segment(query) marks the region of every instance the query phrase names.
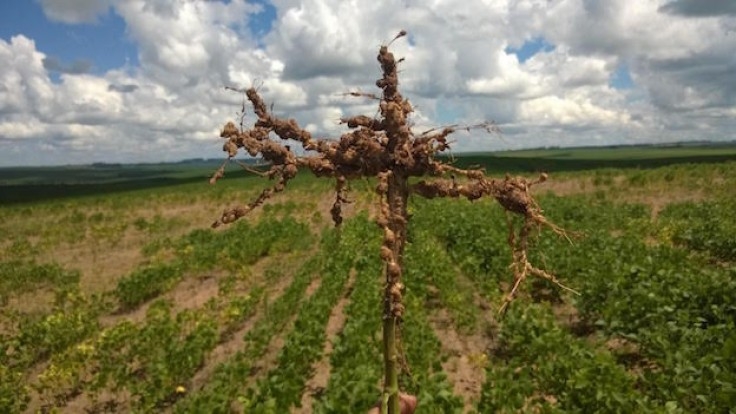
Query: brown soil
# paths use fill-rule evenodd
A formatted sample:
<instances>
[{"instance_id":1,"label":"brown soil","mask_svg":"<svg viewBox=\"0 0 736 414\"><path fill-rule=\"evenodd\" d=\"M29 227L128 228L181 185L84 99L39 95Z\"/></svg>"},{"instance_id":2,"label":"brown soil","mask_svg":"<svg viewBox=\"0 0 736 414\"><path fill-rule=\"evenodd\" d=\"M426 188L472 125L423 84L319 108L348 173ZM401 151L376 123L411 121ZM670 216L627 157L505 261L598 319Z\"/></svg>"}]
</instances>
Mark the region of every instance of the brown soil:
<instances>
[{"instance_id":1,"label":"brown soil","mask_svg":"<svg viewBox=\"0 0 736 414\"><path fill-rule=\"evenodd\" d=\"M20 293L9 298L6 307L11 310L17 311L23 314L38 314L47 313L52 310L55 298L55 294L53 290L49 288L41 288L41 289Z\"/></svg>"},{"instance_id":2,"label":"brown soil","mask_svg":"<svg viewBox=\"0 0 736 414\"><path fill-rule=\"evenodd\" d=\"M227 335L228 339L217 345L207 357L201 369L192 377L190 388L193 392L204 387L212 374L218 366L244 347L245 343L245 334L250 331L260 319L263 316L261 312L258 312L250 318L236 331ZM268 290L265 292L265 296L271 301L277 300L292 282L293 276L293 271L281 278L275 283L269 284Z\"/></svg>"},{"instance_id":3,"label":"brown soil","mask_svg":"<svg viewBox=\"0 0 736 414\"><path fill-rule=\"evenodd\" d=\"M169 300L173 303L172 311L177 312L188 309L200 308L211 299L218 297L219 291L219 280L227 275L221 270L197 276L187 275L171 290L154 299L149 300L137 308L126 313L103 316L100 323L106 327L114 325L123 319L138 323L144 320L148 309L153 302L160 299ZM265 280L264 275L266 268L277 262L288 263L287 268L291 265L293 258L285 257L276 258L269 256L259 259L259 260L248 268L251 276L243 290L245 294L254 284L261 283Z\"/></svg>"},{"instance_id":4,"label":"brown soil","mask_svg":"<svg viewBox=\"0 0 736 414\"><path fill-rule=\"evenodd\" d=\"M160 297L171 300L173 304L172 312L176 313L184 310L200 308L210 300L219 297L219 279L224 278L224 273L218 272L196 277L186 277L174 288ZM263 283L266 269L278 262L285 271L284 275L276 280L270 280L265 295L272 300L278 298L291 283L294 271L306 255L302 253L278 257L265 257L249 267L251 277L235 286L235 291L244 293L250 290L254 284ZM243 347L245 335L262 315L257 314L248 319L235 333L221 333L227 337L207 357L202 367L191 380L191 389L196 390L203 387L217 366ZM130 408L130 396L124 392L116 394L103 390L95 404L85 393L74 397L63 407L61 412L82 412L86 411L101 412L127 412ZM109 315L101 318L101 325L110 327L124 319L138 323L143 321L149 306L158 298L146 303L132 312L120 315ZM40 402L32 402L34 407L40 407ZM38 395L33 395L34 401L38 399Z\"/></svg>"},{"instance_id":5,"label":"brown soil","mask_svg":"<svg viewBox=\"0 0 736 414\"><path fill-rule=\"evenodd\" d=\"M615 357L618 362L626 366L629 371L640 377L646 371L652 371L660 369L657 363L649 359L642 354L639 345L626 339L618 337L613 337L606 341L605 346Z\"/></svg>"},{"instance_id":6,"label":"brown soil","mask_svg":"<svg viewBox=\"0 0 736 414\"><path fill-rule=\"evenodd\" d=\"M271 340L266 350L259 360L252 365L251 374L247 382L243 384L243 389L247 389L255 385L258 380L262 378L276 366L277 359L285 343L286 337L290 333L299 314L294 314L290 319L283 330ZM318 288L321 283L321 279L315 278L307 289L304 296L303 301L307 301ZM231 411L244 414L244 410L239 401L234 401L231 405Z\"/></svg>"},{"instance_id":7,"label":"brown soil","mask_svg":"<svg viewBox=\"0 0 736 414\"><path fill-rule=\"evenodd\" d=\"M173 301L172 312L179 312L183 310L199 308L212 298L216 298L218 294L218 285L216 276L210 276L185 278L176 288L162 296ZM60 407L61 412L75 413L84 412L127 412L130 408L130 395L126 392L116 394L104 390L100 394L97 402L92 401L89 396L83 393L71 399L64 407ZM153 299L130 313L119 315L111 315L100 317L102 327L110 327L124 320L129 320L135 323L139 323L143 321ZM36 378L42 371L37 373L31 378ZM33 393L34 401L38 396Z\"/></svg>"},{"instance_id":8,"label":"brown soil","mask_svg":"<svg viewBox=\"0 0 736 414\"><path fill-rule=\"evenodd\" d=\"M540 194L551 193L558 196L562 196L591 193L601 190L608 196L612 196L615 203L636 203L650 206L652 221L656 220L660 211L669 204L691 201L700 201L709 198L703 189L694 191L684 188L679 188L671 186L667 186L660 182L650 184L639 187L634 187L627 184L625 175L612 178L612 184L595 186L591 177L572 178L557 180L553 178L538 187L535 192Z\"/></svg>"},{"instance_id":9,"label":"brown soil","mask_svg":"<svg viewBox=\"0 0 736 414\"><path fill-rule=\"evenodd\" d=\"M105 390L100 392L96 402L92 401L86 394L82 394L71 400L64 406L59 408L55 408L53 412L74 414L83 413L118 413L131 412L132 395L125 389L115 393Z\"/></svg>"},{"instance_id":10,"label":"brown soil","mask_svg":"<svg viewBox=\"0 0 736 414\"><path fill-rule=\"evenodd\" d=\"M210 274L199 276L185 276L172 290L146 302L137 308L131 311L117 314L105 315L100 318L100 322L103 327L111 327L123 320L127 320L136 323L140 323L144 321L149 308L153 302L162 299L171 301L173 305L172 312L176 313L188 309L194 309L202 307L207 301L218 296L218 281L222 274L210 273Z\"/></svg>"},{"instance_id":11,"label":"brown soil","mask_svg":"<svg viewBox=\"0 0 736 414\"><path fill-rule=\"evenodd\" d=\"M541 194L549 192L559 196L577 194L589 192L593 192L597 187L592 184L592 180L588 178L558 179L552 177L547 181L536 188L534 192Z\"/></svg>"},{"instance_id":12,"label":"brown soil","mask_svg":"<svg viewBox=\"0 0 736 414\"><path fill-rule=\"evenodd\" d=\"M317 278L315 278L308 286L306 289L305 294L305 299L310 297L314 294L321 284L321 279Z\"/></svg>"},{"instance_id":13,"label":"brown soil","mask_svg":"<svg viewBox=\"0 0 736 414\"><path fill-rule=\"evenodd\" d=\"M429 322L441 344L442 351L450 357L442 365L444 372L448 375L448 379L453 385L454 394L464 399L464 413L472 412L477 404L485 377L485 369L488 362L488 356L495 345L495 337L498 326L495 316L498 306L493 306L486 298L481 295L472 282L464 276L460 270L456 269L457 276L456 281L461 290L473 292L472 307L478 310L480 317L475 328L470 334L465 335L458 333L453 324L452 319L446 308L442 308L438 305L430 315Z\"/></svg>"},{"instance_id":14,"label":"brown soil","mask_svg":"<svg viewBox=\"0 0 736 414\"><path fill-rule=\"evenodd\" d=\"M440 309L432 314L430 318L430 324L441 344L443 352L449 355L448 359L442 363L443 370L447 375L449 380L453 385L454 394L460 396L464 402L464 412L467 413L472 411L480 396L481 389L485 379L485 366L487 359L487 351L490 345L490 340L479 334L475 334L468 336L461 336L454 328L446 309Z\"/></svg>"},{"instance_id":15,"label":"brown soil","mask_svg":"<svg viewBox=\"0 0 736 414\"><path fill-rule=\"evenodd\" d=\"M301 399L301 408L292 408L291 413L307 414L312 412L312 407L315 396L323 392L328 383L331 369L330 358L333 351L333 343L338 334L342 331L346 321L346 316L344 312L345 307L350 303L350 296L355 282L356 272L352 269L348 280L346 284L343 296L332 310L328 320L325 332L326 340L324 346L321 360L313 364L312 369L313 375L307 383Z\"/></svg>"},{"instance_id":16,"label":"brown soil","mask_svg":"<svg viewBox=\"0 0 736 414\"><path fill-rule=\"evenodd\" d=\"M179 312L183 310L196 309L201 307L210 300L217 297L219 292L218 277L211 275L207 275L194 278L190 277L185 279L180 283L167 296L171 299L174 306L172 312Z\"/></svg>"},{"instance_id":17,"label":"brown soil","mask_svg":"<svg viewBox=\"0 0 736 414\"><path fill-rule=\"evenodd\" d=\"M565 302L555 304L552 309L557 321L563 326L572 329L579 325L580 321L577 308L575 308L572 304Z\"/></svg>"}]
</instances>

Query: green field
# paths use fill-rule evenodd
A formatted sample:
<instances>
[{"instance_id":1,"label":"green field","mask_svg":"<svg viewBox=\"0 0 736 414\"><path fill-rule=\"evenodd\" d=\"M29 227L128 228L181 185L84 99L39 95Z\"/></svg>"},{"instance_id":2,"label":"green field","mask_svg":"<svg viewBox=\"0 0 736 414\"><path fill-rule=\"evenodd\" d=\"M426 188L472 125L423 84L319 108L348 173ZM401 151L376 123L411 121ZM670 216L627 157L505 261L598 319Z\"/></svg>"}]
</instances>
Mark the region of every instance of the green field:
<instances>
[{"instance_id":1,"label":"green field","mask_svg":"<svg viewBox=\"0 0 736 414\"><path fill-rule=\"evenodd\" d=\"M368 181L353 182L346 222L338 232L331 225L332 183L304 175L246 219L226 228L208 227L223 209L252 200L269 182L257 177L242 177L236 167L215 187L208 184L209 165L75 167L1 170L0 238L0 412L361 413L373 404L381 391L381 231L372 221L376 198ZM492 201L412 199L405 273L407 311L400 335L408 369L401 375L402 389L419 396L418 413L734 413L736 398L736 150L658 149L637 158L630 149L529 152L457 158L457 164L484 164L492 171L528 172L552 167L549 181L534 188L547 218L580 236L572 244L544 229L533 243L530 259L579 292L579 297L543 280L528 280L503 319L496 312L513 278L504 211Z\"/></svg>"},{"instance_id":2,"label":"green field","mask_svg":"<svg viewBox=\"0 0 736 414\"><path fill-rule=\"evenodd\" d=\"M494 172L526 172L545 171L550 172L573 171L581 171L605 168L628 168L648 169L662 167L674 164L690 163L692 164L722 162L736 159L736 145L731 143L703 146L643 146L597 147L550 149L542 149L462 154L457 157L457 163L462 166L471 165L481 165Z\"/></svg>"},{"instance_id":3,"label":"green field","mask_svg":"<svg viewBox=\"0 0 736 414\"><path fill-rule=\"evenodd\" d=\"M669 159L673 161L696 158L736 156L736 144L732 143L714 144L706 146L699 145L645 146L595 147L523 150L511 151L505 151L493 154L498 156L509 157L552 159L589 160L636 160L659 159Z\"/></svg>"},{"instance_id":4,"label":"green field","mask_svg":"<svg viewBox=\"0 0 736 414\"><path fill-rule=\"evenodd\" d=\"M218 160L191 160L177 163L147 164L96 164L84 166L24 167L0 168L0 204L23 203L63 198L114 193L144 189L164 188L187 183L197 184L205 182L222 161ZM519 173L587 171L598 169L650 169L675 164L719 163L736 160L736 144L713 144L706 146L687 146L667 147L639 146L604 148L547 149L460 154L452 158L452 162L459 167L481 166L491 173L502 174L507 172ZM242 178L236 165L231 165L226 180L233 178Z\"/></svg>"}]
</instances>

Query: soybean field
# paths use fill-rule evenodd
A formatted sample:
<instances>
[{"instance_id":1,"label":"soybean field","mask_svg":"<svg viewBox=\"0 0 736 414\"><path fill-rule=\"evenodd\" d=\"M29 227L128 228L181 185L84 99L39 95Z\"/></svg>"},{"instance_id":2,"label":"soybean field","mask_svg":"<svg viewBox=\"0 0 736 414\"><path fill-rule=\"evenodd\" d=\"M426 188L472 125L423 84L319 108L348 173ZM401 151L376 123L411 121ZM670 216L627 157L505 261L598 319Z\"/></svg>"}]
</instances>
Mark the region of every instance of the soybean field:
<instances>
[{"instance_id":1,"label":"soybean field","mask_svg":"<svg viewBox=\"0 0 736 414\"><path fill-rule=\"evenodd\" d=\"M211 187L202 179L102 193L74 191L72 195L6 197L0 207L0 348L0 412L283 413L361 413L373 406L382 390L381 322L383 267L379 254L383 234L376 224L375 181L351 181L341 229L333 228L329 215L331 184L301 175L289 184L290 192L274 197L253 214L228 227L210 229L210 223L225 208L255 197L264 185L259 177L227 179ZM418 396L417 413L736 413L736 162L672 163L654 168L601 168L557 172L533 190L548 219L577 235L571 242L542 227L530 246L531 261L542 264L577 295L542 279L530 279L502 318L497 311L513 280L506 213L493 201L412 199L405 257L405 315L400 331L402 362L401 389Z\"/></svg>"}]
</instances>

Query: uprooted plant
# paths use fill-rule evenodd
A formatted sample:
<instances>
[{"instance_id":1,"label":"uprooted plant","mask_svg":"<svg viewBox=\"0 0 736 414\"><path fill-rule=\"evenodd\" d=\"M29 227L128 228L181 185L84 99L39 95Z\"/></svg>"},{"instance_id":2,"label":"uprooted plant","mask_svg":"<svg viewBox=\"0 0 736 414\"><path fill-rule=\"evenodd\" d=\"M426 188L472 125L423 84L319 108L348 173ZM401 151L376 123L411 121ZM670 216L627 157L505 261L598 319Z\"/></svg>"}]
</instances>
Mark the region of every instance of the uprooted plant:
<instances>
[{"instance_id":1,"label":"uprooted plant","mask_svg":"<svg viewBox=\"0 0 736 414\"><path fill-rule=\"evenodd\" d=\"M384 387L381 406L382 413L399 413L399 393L398 376L402 357L397 350L397 335L405 310L402 300L404 285L402 281L403 254L407 235L407 203L411 193L426 197L464 197L472 201L485 196L494 197L508 214L522 215L523 223L517 233L509 219L509 242L513 256L514 283L500 307L501 313L507 309L524 279L530 274L546 279L566 289L554 276L532 265L527 259L528 239L532 230L543 226L566 238L564 231L547 220L529 191L531 187L546 180L548 175L543 174L536 180L507 176L502 179L489 178L482 169L461 169L437 159L437 155L449 149L448 136L459 129L481 128L491 132L497 129L492 123L464 126L455 125L418 133L413 132L408 119L413 110L412 105L398 92L398 62L388 48L393 41L407 34L402 30L388 45L381 46L377 57L384 75L375 83L382 91L381 96L351 91L349 95L379 100L379 117L361 115L340 119L350 130L336 140L316 139L293 119L283 119L274 115L254 87L243 91L257 118L251 129L243 127L244 107L239 129L232 121L226 124L220 136L227 140L223 148L229 158L211 178L212 184L223 176L226 163L242 148L252 157L259 156L271 165L266 172L245 168L275 181L275 185L262 191L256 199L248 204L224 211L213 227L234 222L262 204L275 193L282 192L301 167L308 169L317 176L334 178L336 196L330 212L337 227L342 223L342 205L346 202L347 180L370 177L377 177L376 191L380 201L377 223L383 232L383 243L380 249L380 258L385 264L385 280L382 315L383 323ZM298 141L307 155L298 156L287 146L269 138L272 132L282 139ZM410 177L437 177L410 184Z\"/></svg>"}]
</instances>

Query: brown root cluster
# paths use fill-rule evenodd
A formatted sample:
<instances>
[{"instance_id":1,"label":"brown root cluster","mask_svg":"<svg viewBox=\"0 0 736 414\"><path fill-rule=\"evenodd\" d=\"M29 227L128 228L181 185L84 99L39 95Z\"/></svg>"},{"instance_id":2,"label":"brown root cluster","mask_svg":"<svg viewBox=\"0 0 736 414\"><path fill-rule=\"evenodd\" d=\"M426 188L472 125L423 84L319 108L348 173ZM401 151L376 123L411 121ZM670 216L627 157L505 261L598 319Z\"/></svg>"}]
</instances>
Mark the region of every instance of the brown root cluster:
<instances>
[{"instance_id":1,"label":"brown root cluster","mask_svg":"<svg viewBox=\"0 0 736 414\"><path fill-rule=\"evenodd\" d=\"M542 227L546 227L571 242L570 238L564 229L547 220L538 204L529 191L532 186L546 181L548 177L546 173L542 173L536 180L531 181L521 177L512 177L507 175L503 180L489 179L482 175L477 175L475 170L464 171L454 170L467 176L471 181L464 185L458 184L453 176L451 180L435 180L431 182L421 181L412 186L412 191L426 198L445 197L464 197L471 201L486 196L492 196L506 211L509 231L508 242L512 250L514 282L513 287L505 296L502 304L499 309L500 314L505 312L515 296L519 287L529 274L548 280L564 289L577 294L575 290L561 284L556 277L532 265L528 260L529 238L533 229ZM522 216L523 222L517 234L510 216L512 213Z\"/></svg>"},{"instance_id":2,"label":"brown root cluster","mask_svg":"<svg viewBox=\"0 0 736 414\"><path fill-rule=\"evenodd\" d=\"M252 128L239 130L233 122L227 122L220 135L226 139L223 149L231 160L242 149L251 156L259 156L271 165L267 172L252 171L277 182L272 187L264 190L252 203L226 210L212 227L234 222L262 204L275 193L282 192L300 168L306 168L317 176L335 178L336 197L330 213L336 225L342 223L341 206L346 202L347 180L364 177L377 177L380 212L376 221L385 233L380 255L386 264L388 297L394 298L387 307L393 316L400 318L403 314L401 274L401 260L406 231L406 199L411 192L426 198L445 197L463 197L473 201L485 196L493 197L508 212L521 215L525 221L517 237L509 237L515 263L515 278L520 282L529 273L555 281L552 277L530 265L526 260L527 241L531 225L544 226L567 238L564 231L547 220L529 190L533 185L546 181L546 173L532 181L522 177L488 178L482 169L460 169L436 159L437 154L449 149L448 136L460 129L480 128L495 132L495 126L490 123L467 126L455 125L414 134L407 120L413 110L412 104L399 93L397 61L386 45L382 46L377 57L384 75L375 84L383 90L382 97L352 91L349 95L379 99L379 118L360 115L340 119L350 130L337 140L315 139L293 119L283 119L273 115L255 88L246 89L245 94L257 118ZM289 146L270 139L271 133L286 141L298 141L309 156L296 156ZM424 180L409 186L408 177L445 176L451 179L437 178L431 181ZM224 175L224 164L211 179L212 184ZM391 180L396 182L396 190L405 194L390 194ZM467 181L463 184L457 183L456 176L463 176ZM519 283L515 283L508 300L515 294Z\"/></svg>"},{"instance_id":3,"label":"brown root cluster","mask_svg":"<svg viewBox=\"0 0 736 414\"><path fill-rule=\"evenodd\" d=\"M359 115L340 119L349 130L337 139L315 138L293 119L284 119L273 114L254 87L243 91L257 119L249 128L241 126L228 121L220 134L225 140L223 148L231 161L241 150L253 157L260 157L270 165L269 170L255 172L276 182L249 204L225 210L212 227L234 222L259 206L274 194L282 191L301 169L307 169L317 176L335 178L336 197L330 212L337 227L342 223L342 205L347 202L347 184L350 179L377 177L376 193L379 199L379 213L376 220L384 235L379 255L385 266L384 309L384 353L387 375L384 386L384 407L397 403L398 387L395 376L399 356L396 349L396 333L404 315L403 255L407 231L407 201L412 193L428 198L441 197L463 197L473 201L482 197L493 197L506 211L523 217L523 224L517 235L511 225L509 240L513 254L515 283L501 307L505 309L513 298L520 284L529 273L559 283L555 277L531 265L527 260L528 238L533 228L546 227L567 238L564 231L547 220L529 190L533 186L546 180L546 173L532 181L521 177L489 178L482 169L461 169L437 159L436 155L451 148L447 136L459 130L481 129L491 132L498 131L494 124L488 123L467 126L453 125L418 133L412 131L409 120L414 108L399 92L398 61L389 50L389 44L380 47L377 58L383 75L375 84L383 92L379 95L351 91L347 95L378 100L378 117ZM288 145L271 138L272 134L282 141L297 141L307 155L297 156ZM224 164L211 179L212 184L224 175ZM435 177L409 185L410 177ZM402 31L393 40L407 34ZM455 177L463 178L459 184Z\"/></svg>"}]
</instances>

